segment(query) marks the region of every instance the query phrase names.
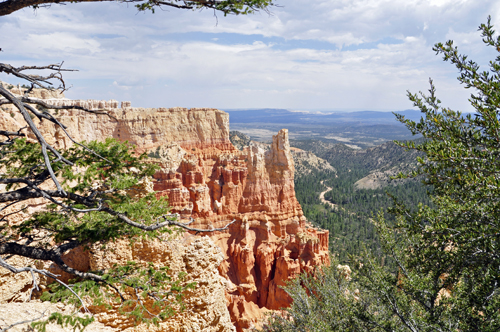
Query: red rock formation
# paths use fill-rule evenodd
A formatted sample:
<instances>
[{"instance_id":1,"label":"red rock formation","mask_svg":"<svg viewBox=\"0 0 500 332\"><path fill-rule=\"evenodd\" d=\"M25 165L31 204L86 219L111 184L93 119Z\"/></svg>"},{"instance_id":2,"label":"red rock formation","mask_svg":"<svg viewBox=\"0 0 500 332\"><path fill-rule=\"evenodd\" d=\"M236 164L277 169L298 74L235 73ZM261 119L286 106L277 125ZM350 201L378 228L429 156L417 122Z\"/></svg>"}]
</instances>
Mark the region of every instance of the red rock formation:
<instances>
[{"instance_id":1,"label":"red rock formation","mask_svg":"<svg viewBox=\"0 0 500 332\"><path fill-rule=\"evenodd\" d=\"M214 233L210 235L226 257L219 267L220 274L227 279L227 297L233 321L239 331L252 326L262 308L277 309L290 305L291 298L279 287L301 272L312 272L315 267L329 263L328 248L328 231L321 231L310 227L295 196L294 185L294 166L288 139L288 132L285 128L275 136L268 152L257 146L252 146L240 152L229 142L229 117L227 113L213 109L153 109L123 108L110 110L115 119L74 111L59 111L58 119L68 127L68 131L78 140L103 140L108 137L126 140L137 146L138 152L154 152L158 158L151 161L159 164L161 170L154 177L154 188L159 196L168 196L172 211L180 214L182 218L195 217L194 227L203 228L222 227L233 219L237 221L227 231ZM46 121L39 125L48 141L61 149L72 145L61 131ZM89 105L100 104L85 102Z\"/></svg>"},{"instance_id":2,"label":"red rock formation","mask_svg":"<svg viewBox=\"0 0 500 332\"><path fill-rule=\"evenodd\" d=\"M315 266L328 264L328 231L320 231L308 226L294 191L294 168L288 140L288 131L284 128L274 137L270 150L265 151L255 146L249 147L240 153L233 151L216 155L192 154L183 161L175 171L167 167L165 171L157 173L155 188L159 194L168 196L173 209L184 217L192 216L196 218L196 227L222 227L228 220L237 219L236 223L231 226L229 231L212 235L217 244L223 249L226 259L219 268L221 275L228 279L231 285L228 290L232 315L238 330L250 327L253 323L247 316L255 314L255 304L261 308L276 309L290 305L291 298L281 288L287 280L296 276L301 272L312 272Z\"/></svg>"}]
</instances>

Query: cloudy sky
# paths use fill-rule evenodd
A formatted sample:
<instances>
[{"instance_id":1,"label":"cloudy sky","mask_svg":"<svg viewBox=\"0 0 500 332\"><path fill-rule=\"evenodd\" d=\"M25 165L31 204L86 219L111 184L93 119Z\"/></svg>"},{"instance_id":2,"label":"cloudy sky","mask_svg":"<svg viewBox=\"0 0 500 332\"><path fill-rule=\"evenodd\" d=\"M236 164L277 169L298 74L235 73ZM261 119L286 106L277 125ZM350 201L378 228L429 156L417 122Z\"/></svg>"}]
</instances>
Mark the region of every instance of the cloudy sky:
<instances>
[{"instance_id":1,"label":"cloudy sky","mask_svg":"<svg viewBox=\"0 0 500 332\"><path fill-rule=\"evenodd\" d=\"M132 101L132 106L159 107L271 108L342 110L404 110L412 107L406 96L406 91L428 90L428 77L434 78L443 105L468 111L467 93L456 80L457 72L452 65L445 62L431 50L435 43L453 39L461 51L484 65L497 54L483 45L477 28L491 14L493 23L500 22L500 1L493 0L276 0L281 7L271 8L272 14L260 13L248 16L215 17L212 11L157 10L155 14L137 12L133 6L121 3L107 3L54 5L48 9L25 9L0 19L0 61L14 65L65 62L65 67L80 70L65 75L66 81L73 86L66 94L71 99L112 99ZM1 81L10 79L0 76Z\"/></svg>"}]
</instances>

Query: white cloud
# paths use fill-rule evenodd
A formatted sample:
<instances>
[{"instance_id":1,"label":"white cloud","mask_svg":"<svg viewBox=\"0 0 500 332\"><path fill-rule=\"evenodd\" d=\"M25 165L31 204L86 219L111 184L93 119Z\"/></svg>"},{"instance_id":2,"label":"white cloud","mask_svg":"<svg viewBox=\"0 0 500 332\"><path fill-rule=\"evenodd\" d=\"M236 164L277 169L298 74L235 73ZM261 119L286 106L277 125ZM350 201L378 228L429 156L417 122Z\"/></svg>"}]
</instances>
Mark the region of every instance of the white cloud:
<instances>
[{"instance_id":1,"label":"white cloud","mask_svg":"<svg viewBox=\"0 0 500 332\"><path fill-rule=\"evenodd\" d=\"M491 54L484 51L476 28L490 14L500 16L500 6L493 0L476 1L426 0L319 0L312 2L287 0L282 8L274 8L271 17L264 13L245 17L218 17L218 26L212 12L169 11L152 14L139 13L123 4L114 3L55 5L48 9L38 9L36 16L28 9L0 20L0 31L8 31L0 41L2 61L17 65L31 63L39 64L65 60L67 67L80 69L78 73L69 73L65 76L76 86L67 95L74 98L129 99L136 106L198 106L236 108L255 107L320 108L372 108L399 109L412 107L405 96L407 88L413 91L426 90L428 77L433 77L444 102L458 108L466 107L467 97L455 81L455 69L435 55L431 48L434 43L453 38L464 53L474 55L484 62Z\"/></svg>"},{"instance_id":2,"label":"white cloud","mask_svg":"<svg viewBox=\"0 0 500 332\"><path fill-rule=\"evenodd\" d=\"M31 33L25 38L27 39L21 41L22 45L29 53L30 50L32 54L39 54L40 52L44 52L48 54L52 54L56 53L60 55L65 54L71 55L75 53L82 54L94 54L100 52L100 43L97 41L90 38L82 38L66 32L53 32L55 33L41 34Z\"/></svg>"}]
</instances>

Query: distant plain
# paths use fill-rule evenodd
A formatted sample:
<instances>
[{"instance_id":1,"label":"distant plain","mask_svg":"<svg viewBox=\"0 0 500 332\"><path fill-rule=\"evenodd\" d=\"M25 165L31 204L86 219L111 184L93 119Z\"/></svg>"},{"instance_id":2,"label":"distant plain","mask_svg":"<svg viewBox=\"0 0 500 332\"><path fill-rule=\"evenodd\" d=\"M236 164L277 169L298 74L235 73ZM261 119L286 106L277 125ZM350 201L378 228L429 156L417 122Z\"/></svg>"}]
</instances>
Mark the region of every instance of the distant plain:
<instances>
[{"instance_id":1,"label":"distant plain","mask_svg":"<svg viewBox=\"0 0 500 332\"><path fill-rule=\"evenodd\" d=\"M230 116L230 130L237 130L248 135L254 140L267 142L282 128L288 128L291 140L319 140L331 143L342 143L354 149L364 149L382 144L392 140L409 140L419 138L412 135L405 126L397 121L395 116L392 112L371 111L341 112L301 112L282 109L252 109L240 110L224 109ZM421 116L420 112L412 110L406 110L396 113L403 114L407 118L414 120L419 120Z\"/></svg>"}]
</instances>

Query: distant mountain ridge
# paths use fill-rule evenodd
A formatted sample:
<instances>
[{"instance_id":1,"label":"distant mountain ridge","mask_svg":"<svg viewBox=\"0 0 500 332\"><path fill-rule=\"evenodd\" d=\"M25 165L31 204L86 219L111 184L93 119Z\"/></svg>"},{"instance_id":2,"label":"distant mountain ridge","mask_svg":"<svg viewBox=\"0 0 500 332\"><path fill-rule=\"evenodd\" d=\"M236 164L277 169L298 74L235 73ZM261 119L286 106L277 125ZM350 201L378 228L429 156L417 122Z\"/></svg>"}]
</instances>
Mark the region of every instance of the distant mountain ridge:
<instances>
[{"instance_id":1,"label":"distant mountain ridge","mask_svg":"<svg viewBox=\"0 0 500 332\"><path fill-rule=\"evenodd\" d=\"M376 146L393 139L403 140L414 139L411 133L404 125L397 121L395 116L392 112L369 111L345 112L326 113L294 111L279 109L266 108L266 109L232 110L226 109L230 117L231 130L239 131L249 136L253 140L264 142L269 142L275 132L283 128L289 129L290 138L304 140L313 139L333 143L343 143L352 148L363 149ZM422 115L419 111L411 110L405 110L397 113L405 116L405 118L418 121Z\"/></svg>"},{"instance_id":2,"label":"distant mountain ridge","mask_svg":"<svg viewBox=\"0 0 500 332\"><path fill-rule=\"evenodd\" d=\"M283 124L292 123L319 123L324 124L332 122L338 123L339 121L343 122L366 123L374 124L379 123L395 123L395 115L391 112L369 111L345 112L336 112L328 113L310 112L292 111L285 109L280 109L266 108L264 109L248 109L240 110L224 109L230 116L231 123L277 123ZM395 113L401 114L410 119L415 120L419 120L421 116L420 111L410 110L403 110Z\"/></svg>"}]
</instances>

